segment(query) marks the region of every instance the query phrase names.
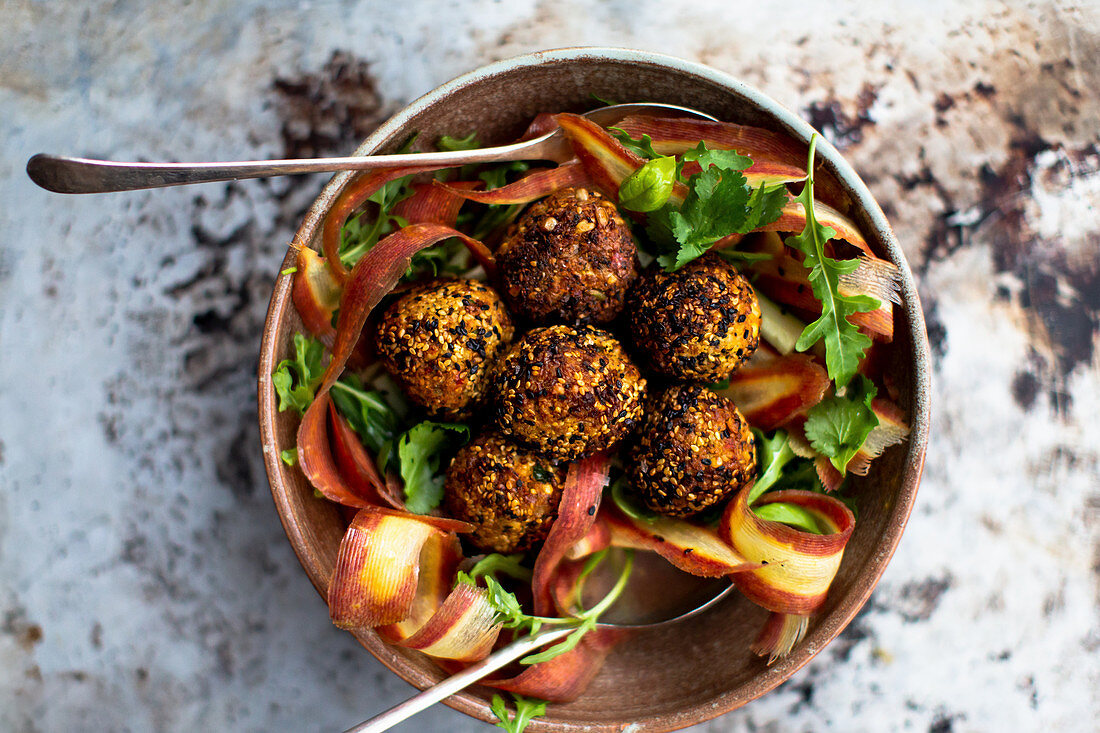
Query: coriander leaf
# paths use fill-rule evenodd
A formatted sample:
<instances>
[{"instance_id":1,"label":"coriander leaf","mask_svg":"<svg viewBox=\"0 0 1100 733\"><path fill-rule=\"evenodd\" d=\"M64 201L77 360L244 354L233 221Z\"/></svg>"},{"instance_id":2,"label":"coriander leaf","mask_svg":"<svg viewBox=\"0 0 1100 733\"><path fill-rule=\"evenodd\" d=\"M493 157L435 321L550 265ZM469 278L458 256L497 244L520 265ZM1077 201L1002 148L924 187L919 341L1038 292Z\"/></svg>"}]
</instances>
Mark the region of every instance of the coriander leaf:
<instances>
[{"instance_id":1,"label":"coriander leaf","mask_svg":"<svg viewBox=\"0 0 1100 733\"><path fill-rule=\"evenodd\" d=\"M400 436L397 442L396 449L401 476L404 482L407 510L417 514L426 514L437 506L442 499L444 478L442 459L444 454L460 440L464 443L469 437L469 427L459 424L422 421Z\"/></svg>"},{"instance_id":2,"label":"coriander leaf","mask_svg":"<svg viewBox=\"0 0 1100 733\"><path fill-rule=\"evenodd\" d=\"M476 131L462 138L444 135L439 138L436 144L437 149L448 152L478 149L480 146Z\"/></svg>"},{"instance_id":3,"label":"coriander leaf","mask_svg":"<svg viewBox=\"0 0 1100 733\"><path fill-rule=\"evenodd\" d=\"M797 457L790 445L787 432L783 430L776 430L771 438L767 438L761 430L753 428L752 432L756 438L758 463L762 472L754 483L747 498L748 505L752 506L761 495L779 481L785 465Z\"/></svg>"},{"instance_id":4,"label":"coriander leaf","mask_svg":"<svg viewBox=\"0 0 1100 733\"><path fill-rule=\"evenodd\" d=\"M626 148L640 157L650 160L663 157L653 149L651 137L646 133L639 139L632 138L627 132L617 127L610 127L607 131Z\"/></svg>"},{"instance_id":5,"label":"coriander leaf","mask_svg":"<svg viewBox=\"0 0 1100 733\"><path fill-rule=\"evenodd\" d=\"M738 230L742 233L753 231L780 218L783 208L788 204L788 194L785 186L781 184L768 187L762 184L755 189L748 206L749 210L745 221ZM770 258L770 254L765 257L762 253L754 255L758 259ZM744 253L747 257L751 257L750 253Z\"/></svg>"},{"instance_id":6,"label":"coriander leaf","mask_svg":"<svg viewBox=\"0 0 1100 733\"><path fill-rule=\"evenodd\" d=\"M491 711L497 718L499 722L494 725L510 733L523 733L527 726L534 717L545 715L547 702L533 698L529 698L513 693L512 694L517 713L513 719L510 715L504 700L499 694L493 694L490 707Z\"/></svg>"},{"instance_id":7,"label":"coriander leaf","mask_svg":"<svg viewBox=\"0 0 1100 733\"><path fill-rule=\"evenodd\" d=\"M339 379L334 385L330 393L338 411L348 422L368 450L376 456L400 432L400 421L397 413L382 393L376 390L367 390L357 376L348 374Z\"/></svg>"},{"instance_id":8,"label":"coriander leaf","mask_svg":"<svg viewBox=\"0 0 1100 733\"><path fill-rule=\"evenodd\" d=\"M638 212L647 212L654 211L664 206L672 193L676 179L676 159L672 157L660 157L646 163L624 180L619 189L619 202L624 208Z\"/></svg>"},{"instance_id":9,"label":"coriander leaf","mask_svg":"<svg viewBox=\"0 0 1100 733\"><path fill-rule=\"evenodd\" d=\"M731 234L746 233L777 220L787 200L786 188L780 185L768 187L762 184L754 191L740 171L752 164L750 159L731 150L708 150L703 142L683 154L683 162L697 161L702 169L687 180L688 193L679 209L669 206L661 208L649 215L647 234L658 246L677 246L676 251L667 252L656 259L667 272L674 271L707 252L714 243Z\"/></svg>"},{"instance_id":10,"label":"coriander leaf","mask_svg":"<svg viewBox=\"0 0 1100 733\"><path fill-rule=\"evenodd\" d=\"M762 519L779 522L803 531L815 534L827 534L827 528L823 526L812 512L799 505L782 502L774 502L754 507L753 512Z\"/></svg>"},{"instance_id":11,"label":"coriander leaf","mask_svg":"<svg viewBox=\"0 0 1100 733\"><path fill-rule=\"evenodd\" d=\"M324 370L322 363L324 348L321 342L298 333L293 336L296 357L280 361L272 375L272 382L278 396L280 412L293 408L303 415L314 398L316 389L320 384Z\"/></svg>"},{"instance_id":12,"label":"coriander leaf","mask_svg":"<svg viewBox=\"0 0 1100 733\"><path fill-rule=\"evenodd\" d=\"M672 211L669 216L672 234L680 245L672 269L666 266L666 270L676 270L705 253L711 244L728 235L737 232L746 219L751 192L743 175L736 171L722 172L713 166L691 177L691 191L678 211Z\"/></svg>"},{"instance_id":13,"label":"coriander leaf","mask_svg":"<svg viewBox=\"0 0 1100 733\"><path fill-rule=\"evenodd\" d=\"M822 401L808 412L805 427L806 436L814 450L829 458L837 470L844 473L849 462L856 454L879 421L870 404L878 391L870 380L861 375L850 383L844 396L835 395Z\"/></svg>"},{"instance_id":14,"label":"coriander leaf","mask_svg":"<svg viewBox=\"0 0 1100 733\"><path fill-rule=\"evenodd\" d=\"M859 362L872 341L848 320L851 314L876 310L881 305L875 298L866 295L848 296L842 295L838 288L840 276L853 272L860 265L857 259L841 261L827 257L824 250L825 243L836 235L835 230L819 223L814 214L813 179L815 148L818 135L814 133L809 149L808 175L801 194L793 199L803 205L807 223L801 234L786 238L785 244L805 254L804 264L810 271L808 275L812 290L822 305L822 315L806 327L796 343L796 350L805 351L818 341L825 339L827 373L840 389L846 385L857 371Z\"/></svg>"},{"instance_id":15,"label":"coriander leaf","mask_svg":"<svg viewBox=\"0 0 1100 733\"><path fill-rule=\"evenodd\" d=\"M297 447L294 448L287 449L280 451L280 459L288 466L296 466L298 462Z\"/></svg>"}]
</instances>

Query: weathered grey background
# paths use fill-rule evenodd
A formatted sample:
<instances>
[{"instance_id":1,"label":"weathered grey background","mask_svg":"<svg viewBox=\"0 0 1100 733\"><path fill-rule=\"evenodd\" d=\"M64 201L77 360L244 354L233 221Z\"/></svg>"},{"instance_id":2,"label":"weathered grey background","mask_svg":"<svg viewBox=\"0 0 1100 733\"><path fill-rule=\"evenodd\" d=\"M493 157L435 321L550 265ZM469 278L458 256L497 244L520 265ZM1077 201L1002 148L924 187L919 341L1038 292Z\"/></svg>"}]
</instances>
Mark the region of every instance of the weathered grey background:
<instances>
[{"instance_id":1,"label":"weathered grey background","mask_svg":"<svg viewBox=\"0 0 1100 733\"><path fill-rule=\"evenodd\" d=\"M1054 4L820 2L626 1L308 2L54 3L8 0L0 5L0 617L0 730L334 730L398 701L410 690L334 627L287 545L266 488L255 425L254 368L269 289L293 227L322 180L278 180L82 198L58 197L32 187L22 170L31 153L47 150L122 159L222 159L343 152L396 107L461 72L519 52L566 45L625 45L672 53L733 73L805 115L843 148L883 204L920 280L935 359L936 419L923 488L905 539L868 607L836 643L777 692L698 731L1095 730L1100 713L1100 360L1096 354L1100 313L1100 8ZM406 725L405 730L483 730L483 726L441 707Z\"/></svg>"}]
</instances>

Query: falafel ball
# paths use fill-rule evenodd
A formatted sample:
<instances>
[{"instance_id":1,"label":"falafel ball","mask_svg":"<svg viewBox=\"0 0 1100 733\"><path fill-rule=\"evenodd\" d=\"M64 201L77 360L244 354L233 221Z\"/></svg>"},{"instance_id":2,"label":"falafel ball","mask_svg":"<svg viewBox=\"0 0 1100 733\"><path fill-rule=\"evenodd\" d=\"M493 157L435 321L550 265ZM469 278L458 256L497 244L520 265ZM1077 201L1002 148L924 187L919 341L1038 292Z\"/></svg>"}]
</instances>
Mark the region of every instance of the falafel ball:
<instances>
[{"instance_id":1,"label":"falafel ball","mask_svg":"<svg viewBox=\"0 0 1100 733\"><path fill-rule=\"evenodd\" d=\"M495 433L484 433L460 449L449 467L445 482L444 509L451 516L471 523L476 527L467 538L479 548L489 552L509 553L529 550L544 541L556 516L566 476L566 467L528 451Z\"/></svg>"},{"instance_id":2,"label":"falafel ball","mask_svg":"<svg viewBox=\"0 0 1100 733\"><path fill-rule=\"evenodd\" d=\"M675 380L689 382L715 382L726 378L755 352L759 344L761 317L759 302L751 285L734 267L715 253L710 253L689 263L675 272L667 273L655 266L643 272L628 298L631 330L637 352L644 355L654 371Z\"/></svg>"},{"instance_id":3,"label":"falafel ball","mask_svg":"<svg viewBox=\"0 0 1100 733\"><path fill-rule=\"evenodd\" d=\"M451 419L460 419L468 416L476 404L484 397L495 361L511 341L514 331L513 323L499 294L483 283L465 279L436 279L415 287L398 298L386 308L377 326L375 346L384 366L411 399L427 408L431 414Z\"/></svg>"},{"instance_id":4,"label":"falafel ball","mask_svg":"<svg viewBox=\"0 0 1100 733\"><path fill-rule=\"evenodd\" d=\"M559 458L571 460L608 448L629 433L641 418L646 382L619 343L609 334L591 326L552 326L532 330L515 343L501 361L498 376L493 386L498 429L506 435L536 451Z\"/></svg>"},{"instance_id":5,"label":"falafel ball","mask_svg":"<svg viewBox=\"0 0 1100 733\"><path fill-rule=\"evenodd\" d=\"M698 385L673 385L654 400L647 412L637 445L633 448L630 472L635 494L653 511L672 517L686 517L720 503L754 479L756 472L755 440L748 423L732 401Z\"/></svg>"},{"instance_id":6,"label":"falafel ball","mask_svg":"<svg viewBox=\"0 0 1100 733\"><path fill-rule=\"evenodd\" d=\"M608 323L622 311L627 290L637 276L637 248L629 228L613 203L598 193L584 188L567 188L532 204L509 230L496 254L502 294L515 314L534 323Z\"/></svg>"}]
</instances>

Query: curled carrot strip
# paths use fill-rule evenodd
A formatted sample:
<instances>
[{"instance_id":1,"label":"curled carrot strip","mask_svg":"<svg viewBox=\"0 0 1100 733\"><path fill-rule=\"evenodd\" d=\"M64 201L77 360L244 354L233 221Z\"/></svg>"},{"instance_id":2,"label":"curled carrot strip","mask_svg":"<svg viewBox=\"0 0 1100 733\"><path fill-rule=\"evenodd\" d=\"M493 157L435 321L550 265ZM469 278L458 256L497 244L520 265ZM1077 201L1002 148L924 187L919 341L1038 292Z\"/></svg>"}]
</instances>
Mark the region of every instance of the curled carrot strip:
<instances>
[{"instance_id":1,"label":"curled carrot strip","mask_svg":"<svg viewBox=\"0 0 1100 733\"><path fill-rule=\"evenodd\" d=\"M855 520L850 510L836 498L813 492L788 490L766 493L759 500L759 504L782 502L796 505L812 514L827 534L808 533L777 522L762 519L746 504L750 487L745 487L729 505L720 521L719 534L748 559L761 565L756 569L733 576L733 583L750 600L774 613L752 647L756 653L770 655L770 663L789 652L807 631L809 616L820 609L841 562L845 547L853 531Z\"/></svg>"},{"instance_id":2,"label":"curled carrot strip","mask_svg":"<svg viewBox=\"0 0 1100 733\"><path fill-rule=\"evenodd\" d=\"M458 551L453 534L444 529L454 525L454 521L377 509L364 509L356 515L342 540L328 594L331 619L337 626L347 629L385 627L385 637L401 645L419 650L434 657L459 661L476 661L489 655L501 628L485 590L466 584L457 584L443 596L446 578L453 583L454 559Z\"/></svg>"},{"instance_id":3,"label":"curled carrot strip","mask_svg":"<svg viewBox=\"0 0 1100 733\"><path fill-rule=\"evenodd\" d=\"M339 258L340 232L344 224L353 211L364 204L370 196L387 183L410 174L440 170L439 166L406 167L379 169L369 171L349 183L341 192L327 213L322 226L322 252L335 280L341 285L349 277L350 271Z\"/></svg>"},{"instance_id":4,"label":"curled carrot strip","mask_svg":"<svg viewBox=\"0 0 1100 733\"><path fill-rule=\"evenodd\" d=\"M595 523L603 489L607 485L610 466L608 456L604 453L597 453L570 466L559 504L558 515L535 561L532 584L535 614L544 615L553 612L552 585L560 564L572 546L586 536Z\"/></svg>"},{"instance_id":5,"label":"curled carrot strip","mask_svg":"<svg viewBox=\"0 0 1100 733\"><path fill-rule=\"evenodd\" d=\"M821 494L804 491L777 491L764 494L758 501L760 505L776 502L792 503L809 511L831 531L827 534L813 534L758 517L746 504L749 487L745 487L732 501L723 515L719 530L724 539L749 560L762 565L757 569L735 576L734 581L742 592L755 603L775 612L807 615L819 609L842 558L844 549L856 521L850 510L840 500Z\"/></svg>"},{"instance_id":6,"label":"curled carrot strip","mask_svg":"<svg viewBox=\"0 0 1100 733\"><path fill-rule=\"evenodd\" d=\"M411 196L398 202L394 207L392 213L405 219L409 224L432 223L455 227L461 206L467 198L466 194L482 184L480 181L457 181L445 186L434 185L439 182L434 181L412 184L413 192Z\"/></svg>"},{"instance_id":7,"label":"curled carrot strip","mask_svg":"<svg viewBox=\"0 0 1100 733\"><path fill-rule=\"evenodd\" d=\"M619 187L626 178L647 162L623 146L603 128L586 118L574 114L562 113L554 117L567 137L580 163L595 186L614 201L618 200ZM687 194L687 187L678 181L674 186L671 200L682 202Z\"/></svg>"},{"instance_id":8,"label":"curled carrot strip","mask_svg":"<svg viewBox=\"0 0 1100 733\"><path fill-rule=\"evenodd\" d=\"M825 370L812 358L804 354L792 354L768 359L752 359L731 375L728 386L715 392L732 400L752 425L766 431L782 426L802 415L811 407L820 402L831 383Z\"/></svg>"},{"instance_id":9,"label":"curled carrot strip","mask_svg":"<svg viewBox=\"0 0 1100 733\"><path fill-rule=\"evenodd\" d=\"M514 182L489 191L460 190L459 185L463 182L446 183L437 181L433 184L438 188L449 191L461 198L479 203L495 205L527 203L552 194L561 189L591 184L588 174L579 162L574 161L552 168L535 171Z\"/></svg>"},{"instance_id":10,"label":"curled carrot strip","mask_svg":"<svg viewBox=\"0 0 1100 733\"><path fill-rule=\"evenodd\" d=\"M757 568L759 564L748 560L735 549L718 537L714 531L683 520L660 516L649 519L638 519L627 516L613 507L606 507L604 517L610 529L611 545L653 551L682 571L704 577L719 577Z\"/></svg>"}]
</instances>

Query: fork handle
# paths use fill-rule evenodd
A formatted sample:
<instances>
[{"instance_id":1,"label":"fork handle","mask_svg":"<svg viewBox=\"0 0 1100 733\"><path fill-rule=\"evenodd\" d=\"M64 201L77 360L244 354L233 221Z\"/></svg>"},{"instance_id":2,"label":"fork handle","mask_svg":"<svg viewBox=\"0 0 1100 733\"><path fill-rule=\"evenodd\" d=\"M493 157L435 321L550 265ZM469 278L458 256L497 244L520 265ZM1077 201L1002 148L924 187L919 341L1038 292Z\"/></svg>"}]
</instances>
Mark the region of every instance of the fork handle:
<instances>
[{"instance_id":1,"label":"fork handle","mask_svg":"<svg viewBox=\"0 0 1100 733\"><path fill-rule=\"evenodd\" d=\"M483 660L421 692L413 697L374 717L349 729L344 733L380 733L472 684L494 671L549 643L563 638L576 629L572 627L550 629L533 636L522 638L495 652Z\"/></svg>"},{"instance_id":2,"label":"fork handle","mask_svg":"<svg viewBox=\"0 0 1100 733\"><path fill-rule=\"evenodd\" d=\"M50 191L69 194L125 191L191 184L307 173L409 166L435 166L446 167L474 163L556 158L555 146L527 141L510 145L465 151L289 160L186 163L162 163L118 162L42 154L35 155L27 162L27 173L36 184Z\"/></svg>"}]
</instances>

